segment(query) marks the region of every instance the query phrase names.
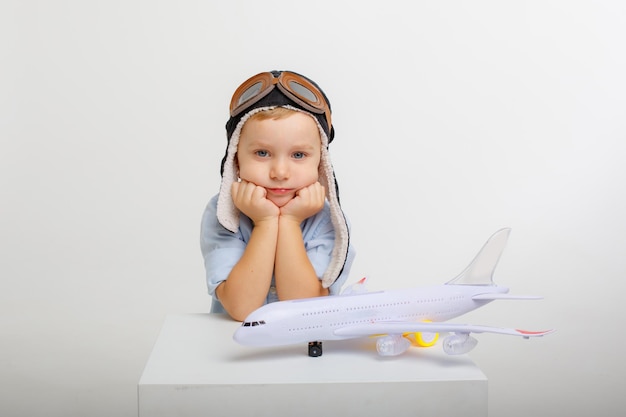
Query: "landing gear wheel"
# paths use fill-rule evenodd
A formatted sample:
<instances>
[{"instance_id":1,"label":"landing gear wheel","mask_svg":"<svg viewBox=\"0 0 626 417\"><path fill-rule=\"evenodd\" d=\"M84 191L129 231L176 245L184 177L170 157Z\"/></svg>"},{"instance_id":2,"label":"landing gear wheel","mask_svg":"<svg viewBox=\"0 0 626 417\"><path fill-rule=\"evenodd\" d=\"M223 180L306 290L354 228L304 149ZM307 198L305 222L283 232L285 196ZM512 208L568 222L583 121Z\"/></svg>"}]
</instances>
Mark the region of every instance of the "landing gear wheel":
<instances>
[{"instance_id":1,"label":"landing gear wheel","mask_svg":"<svg viewBox=\"0 0 626 417\"><path fill-rule=\"evenodd\" d=\"M314 342L309 342L308 349L308 355L311 357L318 357L322 355L322 342L318 342L316 341Z\"/></svg>"}]
</instances>

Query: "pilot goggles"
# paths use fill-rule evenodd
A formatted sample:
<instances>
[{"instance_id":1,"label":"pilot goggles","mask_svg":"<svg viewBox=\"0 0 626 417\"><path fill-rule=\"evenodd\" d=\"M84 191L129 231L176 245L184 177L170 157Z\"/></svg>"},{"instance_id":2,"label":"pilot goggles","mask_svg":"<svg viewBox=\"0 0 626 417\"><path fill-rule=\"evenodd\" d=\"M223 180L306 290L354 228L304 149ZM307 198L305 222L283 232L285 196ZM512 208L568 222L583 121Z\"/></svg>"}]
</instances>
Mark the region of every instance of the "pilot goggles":
<instances>
[{"instance_id":1,"label":"pilot goggles","mask_svg":"<svg viewBox=\"0 0 626 417\"><path fill-rule=\"evenodd\" d=\"M331 115L330 108L321 90L305 78L295 73L287 71L283 71L277 76L271 72L264 72L256 75L250 78L238 87L231 100L230 107L230 114L233 118L252 106L270 93L276 86L286 96L293 101L307 110L317 114L324 114L330 131L331 126Z\"/></svg>"}]
</instances>

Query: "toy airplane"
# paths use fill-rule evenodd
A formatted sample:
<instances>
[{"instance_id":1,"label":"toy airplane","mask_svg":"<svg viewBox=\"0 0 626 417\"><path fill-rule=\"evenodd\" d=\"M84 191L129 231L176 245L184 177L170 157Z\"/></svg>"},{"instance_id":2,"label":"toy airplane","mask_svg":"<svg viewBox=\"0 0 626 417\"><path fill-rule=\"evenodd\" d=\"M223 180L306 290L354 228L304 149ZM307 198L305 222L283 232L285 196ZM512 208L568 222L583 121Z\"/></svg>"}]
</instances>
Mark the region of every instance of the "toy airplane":
<instances>
[{"instance_id":1,"label":"toy airplane","mask_svg":"<svg viewBox=\"0 0 626 417\"><path fill-rule=\"evenodd\" d=\"M443 350L450 355L468 353L478 342L469 333L491 333L520 336L526 339L546 335L554 330L534 331L463 324L441 323L483 306L494 300L505 299L540 299L541 297L508 295L508 288L495 285L492 276L510 234L510 229L504 228L492 235L472 262L459 276L443 285L388 291L366 292L364 286L365 278L350 287L340 295L275 302L263 306L251 313L234 334L234 340L242 345L257 346L276 346L309 343L309 356L322 356L322 341L348 339L371 336L377 337L377 352L383 356L394 356L404 353L413 343L419 346L433 346L437 340L439 333L452 333L443 340Z\"/></svg>"}]
</instances>

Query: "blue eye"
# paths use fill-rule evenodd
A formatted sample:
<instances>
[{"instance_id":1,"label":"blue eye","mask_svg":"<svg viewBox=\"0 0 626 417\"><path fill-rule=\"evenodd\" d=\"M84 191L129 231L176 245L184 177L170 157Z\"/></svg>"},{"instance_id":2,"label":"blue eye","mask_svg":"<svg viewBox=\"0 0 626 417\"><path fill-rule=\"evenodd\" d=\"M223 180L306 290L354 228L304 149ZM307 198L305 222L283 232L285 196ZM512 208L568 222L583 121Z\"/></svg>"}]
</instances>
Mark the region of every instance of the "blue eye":
<instances>
[{"instance_id":1,"label":"blue eye","mask_svg":"<svg viewBox=\"0 0 626 417\"><path fill-rule=\"evenodd\" d=\"M297 159L303 159L306 155L305 153L301 152L295 152L293 155L294 158Z\"/></svg>"},{"instance_id":2,"label":"blue eye","mask_svg":"<svg viewBox=\"0 0 626 417\"><path fill-rule=\"evenodd\" d=\"M255 152L256 155L260 157L267 157L269 154L269 152L265 150L259 150Z\"/></svg>"}]
</instances>

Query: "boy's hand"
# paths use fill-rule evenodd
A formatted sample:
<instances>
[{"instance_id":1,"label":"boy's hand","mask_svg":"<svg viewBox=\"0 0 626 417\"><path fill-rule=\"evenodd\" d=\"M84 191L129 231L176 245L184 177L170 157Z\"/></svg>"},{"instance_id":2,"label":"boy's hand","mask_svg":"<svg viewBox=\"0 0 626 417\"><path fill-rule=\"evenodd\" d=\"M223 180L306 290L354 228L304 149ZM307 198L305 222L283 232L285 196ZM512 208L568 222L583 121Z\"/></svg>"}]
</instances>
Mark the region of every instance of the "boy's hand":
<instances>
[{"instance_id":1,"label":"boy's hand","mask_svg":"<svg viewBox=\"0 0 626 417\"><path fill-rule=\"evenodd\" d=\"M318 182L301 189L296 192L296 196L284 206L280 208L280 213L281 217L286 217L294 220L299 223L319 212L324 207L325 197L325 188Z\"/></svg>"},{"instance_id":2,"label":"boy's hand","mask_svg":"<svg viewBox=\"0 0 626 417\"><path fill-rule=\"evenodd\" d=\"M236 182L232 184L231 192L234 204L237 208L247 216L256 224L261 221L275 219L280 215L280 209L272 202L265 197L267 193L266 189L253 183L242 180L240 182Z\"/></svg>"}]
</instances>

